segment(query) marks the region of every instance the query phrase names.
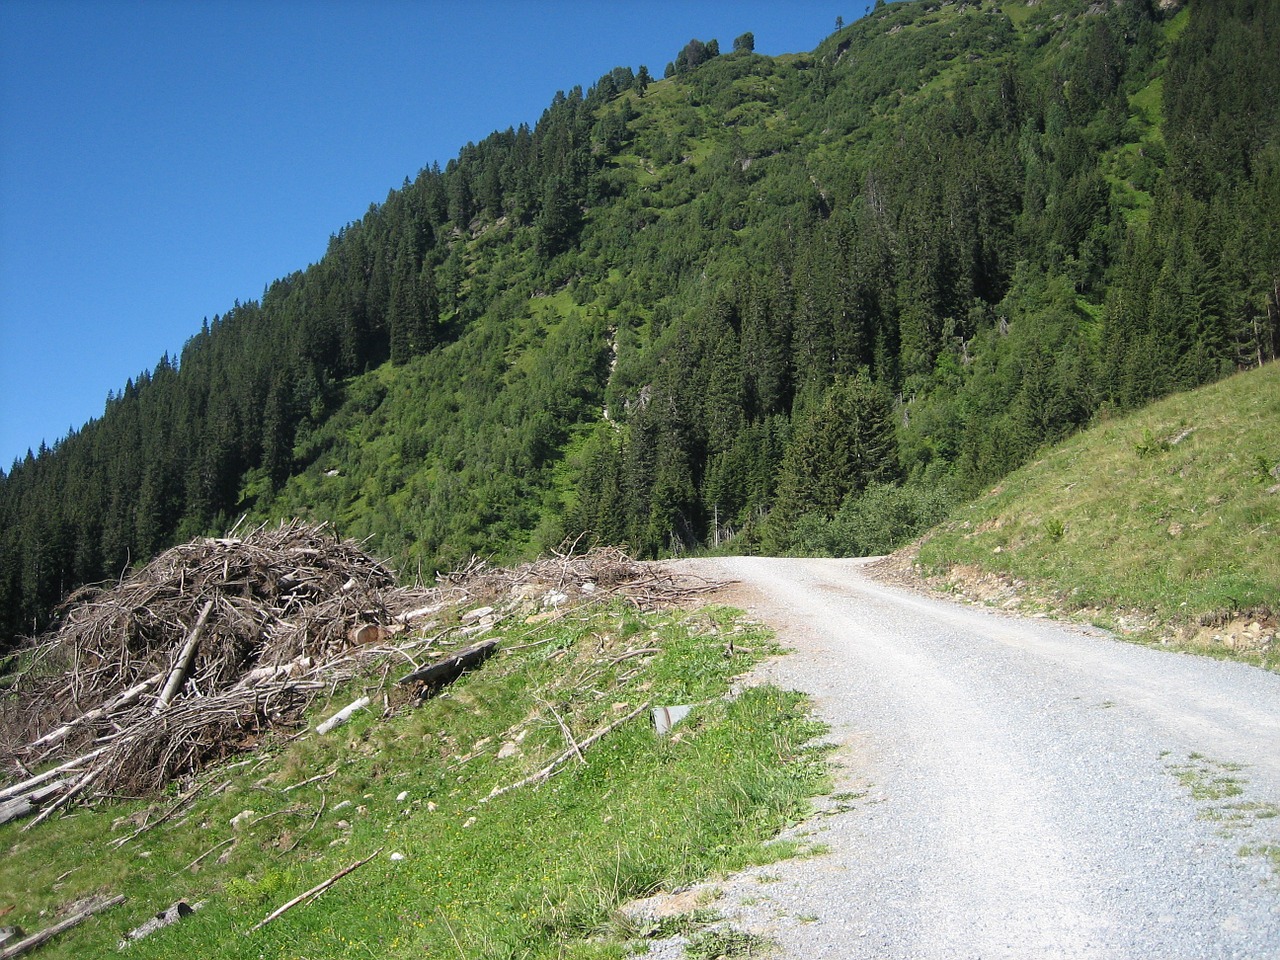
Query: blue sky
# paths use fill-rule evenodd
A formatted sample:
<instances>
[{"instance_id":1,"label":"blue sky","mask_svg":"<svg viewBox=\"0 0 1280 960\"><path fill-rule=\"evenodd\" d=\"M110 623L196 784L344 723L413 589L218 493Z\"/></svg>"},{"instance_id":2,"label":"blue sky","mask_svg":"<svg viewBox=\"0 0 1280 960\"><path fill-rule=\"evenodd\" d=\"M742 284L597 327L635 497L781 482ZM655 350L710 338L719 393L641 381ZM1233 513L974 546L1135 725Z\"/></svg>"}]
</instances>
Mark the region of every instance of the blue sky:
<instances>
[{"instance_id":1,"label":"blue sky","mask_svg":"<svg viewBox=\"0 0 1280 960\"><path fill-rule=\"evenodd\" d=\"M0 468L102 413L106 395L168 352L174 356L205 319L261 295L268 282L319 259L331 235L432 161L444 165L466 143L522 122L534 124L557 90L589 85L614 66L646 64L656 77L690 38L717 39L726 52L740 33L753 31L758 53L776 54L809 50L833 30L837 14L850 22L864 13L864 0L721 0L717 2L497 2L290 0L0 0Z\"/></svg>"}]
</instances>

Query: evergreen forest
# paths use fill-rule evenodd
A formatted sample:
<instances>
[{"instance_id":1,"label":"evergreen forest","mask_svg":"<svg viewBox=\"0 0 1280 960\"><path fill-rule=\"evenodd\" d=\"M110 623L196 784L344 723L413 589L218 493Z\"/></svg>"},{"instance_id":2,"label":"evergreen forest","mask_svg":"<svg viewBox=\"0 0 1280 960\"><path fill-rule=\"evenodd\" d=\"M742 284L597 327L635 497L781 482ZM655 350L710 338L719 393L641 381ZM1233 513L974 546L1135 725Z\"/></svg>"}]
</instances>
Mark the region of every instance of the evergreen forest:
<instances>
[{"instance_id":1,"label":"evergreen forest","mask_svg":"<svg viewBox=\"0 0 1280 960\"><path fill-rule=\"evenodd\" d=\"M366 539L408 577L448 570L474 554L506 562L566 541L622 543L644 558L690 551L874 553L902 543L1048 445L1101 418L1275 359L1280 346L1280 7L1274 0L903 0L837 29L813 51L771 58L754 52L754 38L691 40L664 69L617 67L587 88L555 93L539 120L465 145L446 166L425 168L332 235L324 257L204 322L176 357L166 356L108 396L103 415L0 472L0 654L46 624L76 586L115 577L173 543L247 523L295 516L330 522L342 535Z\"/></svg>"}]
</instances>

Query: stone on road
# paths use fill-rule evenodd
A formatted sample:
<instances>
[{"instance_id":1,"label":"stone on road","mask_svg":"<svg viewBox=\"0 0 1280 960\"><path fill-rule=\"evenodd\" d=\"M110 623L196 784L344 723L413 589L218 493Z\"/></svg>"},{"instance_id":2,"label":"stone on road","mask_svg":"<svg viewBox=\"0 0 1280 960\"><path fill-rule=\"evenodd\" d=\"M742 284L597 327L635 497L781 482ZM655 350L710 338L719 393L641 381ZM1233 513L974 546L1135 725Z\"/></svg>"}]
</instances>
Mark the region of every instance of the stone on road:
<instances>
[{"instance_id":1,"label":"stone on road","mask_svg":"<svg viewBox=\"0 0 1280 960\"><path fill-rule=\"evenodd\" d=\"M819 855L755 869L724 883L720 911L737 926L772 938L785 956L811 958L1161 958L1280 958L1280 676L1239 664L1167 653L1114 640L1098 631L956 605L876 583L864 574L865 561L730 558L679 562L679 570L737 582L725 598L772 626L791 652L758 670L758 679L810 693L818 715L830 725L842 782L823 812L791 832L821 846Z\"/></svg>"}]
</instances>

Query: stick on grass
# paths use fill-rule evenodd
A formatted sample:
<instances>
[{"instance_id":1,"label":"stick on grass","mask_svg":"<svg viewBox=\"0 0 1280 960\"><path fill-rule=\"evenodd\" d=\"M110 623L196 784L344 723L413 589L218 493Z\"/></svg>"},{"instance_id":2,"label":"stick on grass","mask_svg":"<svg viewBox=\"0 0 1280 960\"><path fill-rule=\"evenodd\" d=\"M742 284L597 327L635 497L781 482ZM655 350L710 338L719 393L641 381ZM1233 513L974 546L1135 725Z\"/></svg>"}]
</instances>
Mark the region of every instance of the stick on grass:
<instances>
[{"instance_id":1,"label":"stick on grass","mask_svg":"<svg viewBox=\"0 0 1280 960\"><path fill-rule=\"evenodd\" d=\"M246 935L251 934L273 921L294 907L322 893L340 879L369 862L381 853L384 848L379 847L373 854L344 868L326 880L294 898L278 908L249 930Z\"/></svg>"}]
</instances>

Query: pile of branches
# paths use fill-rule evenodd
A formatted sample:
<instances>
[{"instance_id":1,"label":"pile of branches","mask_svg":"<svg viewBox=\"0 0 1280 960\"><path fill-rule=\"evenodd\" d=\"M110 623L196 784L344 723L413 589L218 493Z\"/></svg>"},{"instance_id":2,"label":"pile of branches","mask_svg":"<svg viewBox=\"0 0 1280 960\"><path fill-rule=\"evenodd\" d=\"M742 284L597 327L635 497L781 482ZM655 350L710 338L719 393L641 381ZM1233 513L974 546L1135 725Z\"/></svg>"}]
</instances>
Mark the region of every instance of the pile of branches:
<instances>
[{"instance_id":1,"label":"pile of branches","mask_svg":"<svg viewBox=\"0 0 1280 960\"><path fill-rule=\"evenodd\" d=\"M476 557L454 572L440 578L441 584L474 598L499 600L505 597L542 599L560 597L567 601L589 600L622 597L642 610L676 605L715 589L720 584L700 581L687 576L677 577L658 563L637 561L623 549L611 546L597 546L584 552L578 550L579 542L570 539L549 554L531 562L511 568L497 568Z\"/></svg>"},{"instance_id":2,"label":"pile of branches","mask_svg":"<svg viewBox=\"0 0 1280 960\"><path fill-rule=\"evenodd\" d=\"M23 654L24 667L0 703L0 778L14 782L0 788L0 822L40 810L30 827L77 797L146 796L252 745L271 727L296 725L315 698L393 658L415 669L403 682L450 664L422 667L417 662L423 649L488 630L501 618L532 606L566 611L620 596L643 608L674 605L715 586L678 579L659 566L635 561L619 548L605 547L579 553L573 544L531 563L505 570L475 558L431 587L398 587L391 571L352 541L338 539L323 527L294 522L216 539L200 539L168 550L125 580L79 590L64 603L55 626ZM406 626L434 615L441 632L427 639L406 630ZM486 656L498 646L492 639L475 648ZM464 667L471 662L465 650L455 659Z\"/></svg>"},{"instance_id":3,"label":"pile of branches","mask_svg":"<svg viewBox=\"0 0 1280 960\"><path fill-rule=\"evenodd\" d=\"M0 759L5 774L29 775L31 770L54 762L63 802L91 787L96 794L145 795L238 749L271 724L296 721L313 697L332 684L355 675L361 657L379 652L379 643L401 626L395 615L416 597L398 588L392 572L351 541L337 539L322 527L295 522L217 539L201 539L170 549L122 582L82 589L68 598L53 629L29 653L25 670L0 709Z\"/></svg>"}]
</instances>

